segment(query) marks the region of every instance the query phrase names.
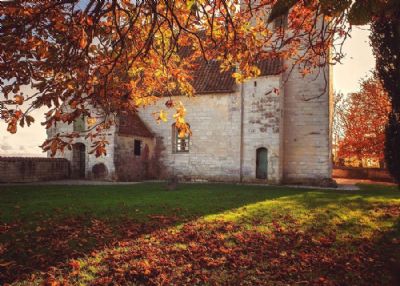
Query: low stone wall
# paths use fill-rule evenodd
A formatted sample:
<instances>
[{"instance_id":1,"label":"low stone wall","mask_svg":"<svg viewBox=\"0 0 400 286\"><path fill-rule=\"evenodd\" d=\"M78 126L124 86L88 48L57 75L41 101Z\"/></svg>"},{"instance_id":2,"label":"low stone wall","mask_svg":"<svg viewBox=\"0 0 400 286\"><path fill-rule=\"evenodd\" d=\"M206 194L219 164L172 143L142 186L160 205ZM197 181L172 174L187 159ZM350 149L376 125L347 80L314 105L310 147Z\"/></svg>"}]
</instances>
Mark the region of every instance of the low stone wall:
<instances>
[{"instance_id":1,"label":"low stone wall","mask_svg":"<svg viewBox=\"0 0 400 286\"><path fill-rule=\"evenodd\" d=\"M0 183L29 182L46 181L53 180L68 179L70 176L70 164L68 160L60 158L38 158L16 157L0 157Z\"/></svg>"},{"instance_id":2,"label":"low stone wall","mask_svg":"<svg viewBox=\"0 0 400 286\"><path fill-rule=\"evenodd\" d=\"M335 167L333 170L333 177L336 178L360 179L364 179L378 181L389 182L393 182L393 179L387 171L387 170L382 169L370 168L362 168L340 167Z\"/></svg>"}]
</instances>

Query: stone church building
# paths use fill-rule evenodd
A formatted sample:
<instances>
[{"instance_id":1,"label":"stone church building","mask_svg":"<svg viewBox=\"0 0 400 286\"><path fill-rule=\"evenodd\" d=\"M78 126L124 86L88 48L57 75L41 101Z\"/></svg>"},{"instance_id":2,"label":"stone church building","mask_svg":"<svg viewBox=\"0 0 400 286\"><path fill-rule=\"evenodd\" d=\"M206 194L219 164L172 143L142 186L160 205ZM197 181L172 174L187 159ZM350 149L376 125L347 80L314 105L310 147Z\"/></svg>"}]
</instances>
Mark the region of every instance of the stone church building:
<instances>
[{"instance_id":1,"label":"stone church building","mask_svg":"<svg viewBox=\"0 0 400 286\"><path fill-rule=\"evenodd\" d=\"M88 152L92 144L84 139L78 139L72 151L67 151L57 156L66 158L71 162L72 176L76 178L100 178L125 181L149 179L162 179L176 177L187 180L271 183L296 183L319 184L329 182L331 178L331 132L332 110L331 70L328 66L322 73L303 76L295 70L291 74L281 73L284 63L274 59L260 63L261 75L242 84L236 84L230 72L221 73L216 62L201 63L192 83L197 93L195 97L176 96L174 100L183 102L187 110L186 120L190 125L193 134L186 138L179 138L172 122L158 124L152 115L164 107L165 99L140 111L134 116L123 116L119 118L117 126L112 127L107 135L109 143L106 156L98 158ZM48 136L63 132L82 131L87 123L83 119L70 125L60 124L48 131Z\"/></svg>"},{"instance_id":2,"label":"stone church building","mask_svg":"<svg viewBox=\"0 0 400 286\"><path fill-rule=\"evenodd\" d=\"M196 96L189 98L185 96L175 96L174 101L182 101L187 111L186 119L192 129L192 136L180 139L172 122L158 124L152 114L164 108L165 100L159 100L156 104L142 109L135 115L118 117L118 125L112 127L107 135L108 144L106 156L98 158L88 152L91 148L91 142L82 138L77 140L72 150L57 155L70 160L72 177L79 178L100 178L127 181L150 179L164 179L174 177L194 181L198 180L238 182L326 184L330 182L332 173L331 132L333 102L331 66L304 76L296 69L289 73L283 71L283 66L292 66L289 62L277 60L267 60L258 64L262 74L258 77L237 85L232 76L233 71L220 72L218 63L214 61L201 62L195 72L192 84L196 92ZM60 124L48 130L48 137L64 132L83 131L86 127L87 121L82 119L70 124ZM287 24L287 18L282 17L273 23L275 29Z\"/></svg>"}]
</instances>

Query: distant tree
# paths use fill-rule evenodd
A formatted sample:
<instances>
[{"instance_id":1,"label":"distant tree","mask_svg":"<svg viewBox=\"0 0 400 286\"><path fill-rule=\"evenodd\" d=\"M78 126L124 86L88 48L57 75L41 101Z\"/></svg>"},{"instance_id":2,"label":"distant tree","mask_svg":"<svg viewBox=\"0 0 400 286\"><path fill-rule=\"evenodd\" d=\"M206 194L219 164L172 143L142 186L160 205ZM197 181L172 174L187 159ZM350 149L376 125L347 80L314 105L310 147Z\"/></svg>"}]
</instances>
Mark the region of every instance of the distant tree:
<instances>
[{"instance_id":1,"label":"distant tree","mask_svg":"<svg viewBox=\"0 0 400 286\"><path fill-rule=\"evenodd\" d=\"M348 105L349 97L344 94L340 92L334 92L333 108L333 112L332 133L332 158L334 164L339 164L338 149L340 140L343 140L347 126L347 116L349 104Z\"/></svg>"},{"instance_id":2,"label":"distant tree","mask_svg":"<svg viewBox=\"0 0 400 286\"><path fill-rule=\"evenodd\" d=\"M345 135L345 130L347 129L348 125L347 115L350 104L349 103L349 97L341 92L336 92L334 93L333 116L332 132L333 136L333 143L337 145L339 141L343 139Z\"/></svg>"},{"instance_id":3,"label":"distant tree","mask_svg":"<svg viewBox=\"0 0 400 286\"><path fill-rule=\"evenodd\" d=\"M361 91L350 94L348 100L348 106L343 115L345 123L343 126L344 130L344 138L340 140L338 154L339 158L356 158L360 160L363 158L375 158L384 159L385 134L385 130L388 120L388 115L391 111L391 105L390 100L379 79L375 77L371 77L361 81Z\"/></svg>"}]
</instances>

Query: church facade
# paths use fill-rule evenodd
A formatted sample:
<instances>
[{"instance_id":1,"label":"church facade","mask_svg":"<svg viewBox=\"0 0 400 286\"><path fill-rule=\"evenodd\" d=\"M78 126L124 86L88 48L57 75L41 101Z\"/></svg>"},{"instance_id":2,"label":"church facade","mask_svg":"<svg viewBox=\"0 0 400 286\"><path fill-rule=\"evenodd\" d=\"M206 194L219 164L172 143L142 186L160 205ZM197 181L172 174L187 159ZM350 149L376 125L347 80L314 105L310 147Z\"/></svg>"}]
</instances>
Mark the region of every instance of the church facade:
<instances>
[{"instance_id":1,"label":"church facade","mask_svg":"<svg viewBox=\"0 0 400 286\"><path fill-rule=\"evenodd\" d=\"M165 101L161 99L158 103L140 110L136 115L120 118L118 126L112 127L107 135L109 143L106 156L99 158L87 153L92 143L82 138L78 139L73 149L57 155L71 160L72 176L83 178L102 178L127 181L150 179L163 179L174 177L190 181L218 181L237 182L325 184L330 181L332 172L331 143L332 104L331 71L327 66L322 72L308 75L304 77L294 69L290 74L282 73L283 63L277 60L269 60L260 63L261 76L237 85L229 72L221 73L216 62L202 63L196 72L193 82L196 93L195 97L174 96L174 101L182 101L187 111L186 119L193 133L190 137L179 138L172 122L158 124L154 118L153 113L163 109ZM75 131L78 124L60 124L48 131L48 137L58 133ZM86 124L84 119L80 124Z\"/></svg>"}]
</instances>

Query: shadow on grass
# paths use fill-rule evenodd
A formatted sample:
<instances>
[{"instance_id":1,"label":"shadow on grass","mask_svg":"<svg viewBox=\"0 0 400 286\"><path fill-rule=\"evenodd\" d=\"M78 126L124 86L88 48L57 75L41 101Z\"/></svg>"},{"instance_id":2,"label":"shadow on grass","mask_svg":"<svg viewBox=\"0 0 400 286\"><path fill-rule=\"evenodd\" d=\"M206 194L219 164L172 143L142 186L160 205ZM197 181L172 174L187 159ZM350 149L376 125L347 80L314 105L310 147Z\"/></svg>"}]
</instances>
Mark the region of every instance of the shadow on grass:
<instances>
[{"instance_id":1,"label":"shadow on grass","mask_svg":"<svg viewBox=\"0 0 400 286\"><path fill-rule=\"evenodd\" d=\"M176 191L167 192L162 184L140 184L129 186L64 186L8 187L0 189L0 201L2 225L0 229L0 267L4 269L0 273L0 283L9 282L28 278L30 274L39 271L47 271L49 267L66 268L69 260L89 256L95 257L105 248L112 249L149 235L158 235L170 227L204 217L206 221L217 219L237 221L240 225L266 225L277 219L284 225L286 217L294 217L300 228L329 231L335 228L342 229L345 234L354 231L354 235L360 235L359 226L361 217L370 218L374 205L381 203L385 208L400 197L387 187L382 190L365 190L352 193L333 191L291 189L279 187L243 186L233 185L202 185L196 184L180 185ZM370 220L374 222L367 230L372 232L383 224L391 224L392 220L385 217L380 221L380 214ZM344 222L343 216L350 210L356 212L348 217L356 220L346 228L339 224ZM385 210L383 216L388 215ZM364 227L361 223L360 230Z\"/></svg>"},{"instance_id":2,"label":"shadow on grass","mask_svg":"<svg viewBox=\"0 0 400 286\"><path fill-rule=\"evenodd\" d=\"M381 235L379 240L377 240L375 244L375 248L379 250L381 254L385 259L386 264L385 265L386 269L390 272L393 278L393 285L400 285L400 217L398 214L396 222L392 228Z\"/></svg>"},{"instance_id":3,"label":"shadow on grass","mask_svg":"<svg viewBox=\"0 0 400 286\"><path fill-rule=\"evenodd\" d=\"M143 235L131 240L124 240L104 250L70 262L69 267L51 269L44 274L36 277L30 282L57 285L227 285L390 285L395 285L394 274L388 264L386 255L393 247L387 239L383 242L362 238L349 240L345 244L337 241L334 233L322 235L319 230L303 231L299 222L289 215L276 216L273 221L268 223L269 231L260 231L257 220L246 225L220 220L209 222L202 220L191 221L176 228L167 228L154 231L148 235ZM283 220L285 225L280 224Z\"/></svg>"},{"instance_id":4,"label":"shadow on grass","mask_svg":"<svg viewBox=\"0 0 400 286\"><path fill-rule=\"evenodd\" d=\"M70 259L74 259L100 251L106 247L110 247L123 240L131 240L143 235L207 215L220 213L259 201L275 199L292 194L292 190L279 190L262 187L253 187L222 185L180 185L177 190L167 192L163 184L139 184L130 186L21 186L0 188L0 284L26 278L32 273L44 271L53 266L60 267Z\"/></svg>"}]
</instances>

